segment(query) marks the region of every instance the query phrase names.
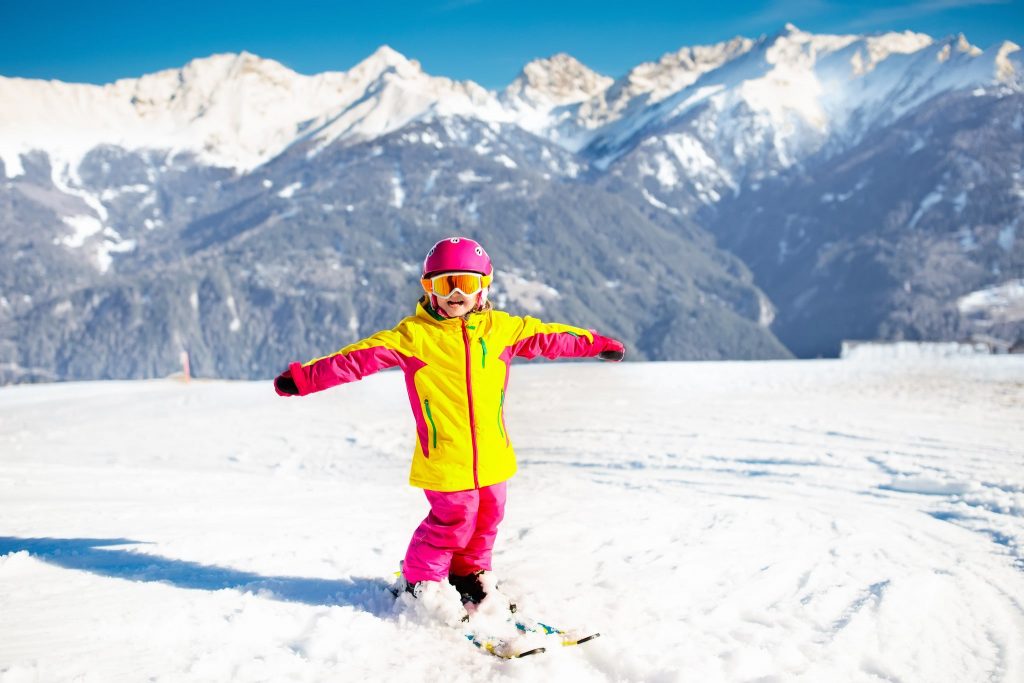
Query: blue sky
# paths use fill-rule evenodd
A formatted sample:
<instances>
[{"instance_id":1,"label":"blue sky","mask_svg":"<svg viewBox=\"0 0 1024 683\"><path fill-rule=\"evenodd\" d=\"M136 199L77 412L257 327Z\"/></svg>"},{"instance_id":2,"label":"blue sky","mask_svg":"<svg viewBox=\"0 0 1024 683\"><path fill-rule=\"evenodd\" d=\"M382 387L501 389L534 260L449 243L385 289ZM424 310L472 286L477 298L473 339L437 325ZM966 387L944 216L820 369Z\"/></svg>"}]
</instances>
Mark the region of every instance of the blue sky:
<instances>
[{"instance_id":1,"label":"blue sky","mask_svg":"<svg viewBox=\"0 0 1024 683\"><path fill-rule=\"evenodd\" d=\"M429 74L474 80L490 89L504 87L529 60L565 51L599 72L618 77L635 65L687 45L715 43L739 35L755 38L779 30L788 20L805 30L820 33L859 33L909 29L940 37L961 32L982 49L1005 39L1024 45L1024 0L916 0L889 3L837 0L737 0L707 3L622 1L540 0L305 1L294 3L224 0L161 2L61 2L0 0L0 75L101 83L183 65L193 58L244 50L279 61L302 74L348 69L384 43L420 62Z\"/></svg>"}]
</instances>

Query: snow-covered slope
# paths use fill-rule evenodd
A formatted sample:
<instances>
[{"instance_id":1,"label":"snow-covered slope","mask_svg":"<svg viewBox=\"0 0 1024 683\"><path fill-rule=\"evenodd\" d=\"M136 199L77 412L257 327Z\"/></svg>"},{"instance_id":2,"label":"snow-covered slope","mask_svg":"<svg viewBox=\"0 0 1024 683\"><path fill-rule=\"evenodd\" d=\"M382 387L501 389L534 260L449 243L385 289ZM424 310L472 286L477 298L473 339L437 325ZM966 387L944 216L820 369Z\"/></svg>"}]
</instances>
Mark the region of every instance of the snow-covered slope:
<instances>
[{"instance_id":1,"label":"snow-covered slope","mask_svg":"<svg viewBox=\"0 0 1024 683\"><path fill-rule=\"evenodd\" d=\"M1020 321L1024 319L1024 279L1016 279L995 286L972 292L959 298L957 304L959 309L962 314L994 322Z\"/></svg>"},{"instance_id":2,"label":"snow-covered slope","mask_svg":"<svg viewBox=\"0 0 1024 683\"><path fill-rule=\"evenodd\" d=\"M1005 356L890 363L847 361L529 365L514 371L506 414L520 462L496 550L496 571L524 610L564 625L590 624L604 634L591 644L506 663L476 652L455 629L432 625L415 613L394 608L385 588L413 530L427 510L423 495L406 485L412 428L401 373L386 373L306 399L278 399L267 383L149 381L39 385L0 388L0 678L6 683L41 680L132 681L385 680L748 681L1020 681L1024 675L1024 480L1022 473L1024 362Z\"/></svg>"}]
</instances>

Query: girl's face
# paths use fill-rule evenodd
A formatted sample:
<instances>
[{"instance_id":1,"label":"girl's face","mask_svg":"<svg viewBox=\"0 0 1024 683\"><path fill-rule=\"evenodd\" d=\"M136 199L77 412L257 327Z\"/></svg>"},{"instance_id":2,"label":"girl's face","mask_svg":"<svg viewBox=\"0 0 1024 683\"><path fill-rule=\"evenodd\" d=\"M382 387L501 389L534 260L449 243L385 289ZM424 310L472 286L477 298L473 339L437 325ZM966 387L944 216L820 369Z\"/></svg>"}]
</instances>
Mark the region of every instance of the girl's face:
<instances>
[{"instance_id":1,"label":"girl's face","mask_svg":"<svg viewBox=\"0 0 1024 683\"><path fill-rule=\"evenodd\" d=\"M474 294L469 296L465 295L460 291L455 291L448 299L437 297L438 304L444 313L450 318L460 317L474 310L479 300L480 292Z\"/></svg>"}]
</instances>

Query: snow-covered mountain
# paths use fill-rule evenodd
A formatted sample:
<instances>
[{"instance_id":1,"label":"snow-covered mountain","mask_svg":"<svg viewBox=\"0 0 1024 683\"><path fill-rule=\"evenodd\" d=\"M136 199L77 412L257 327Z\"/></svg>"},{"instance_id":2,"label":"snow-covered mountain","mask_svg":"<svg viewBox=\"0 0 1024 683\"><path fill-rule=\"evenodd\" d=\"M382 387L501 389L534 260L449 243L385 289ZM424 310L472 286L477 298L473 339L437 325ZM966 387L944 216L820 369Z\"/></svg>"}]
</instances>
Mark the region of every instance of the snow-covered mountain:
<instances>
[{"instance_id":1,"label":"snow-covered mountain","mask_svg":"<svg viewBox=\"0 0 1024 683\"><path fill-rule=\"evenodd\" d=\"M852 140L880 121L893 120L933 96L949 90L1000 85L1019 90L1024 82L1020 48L1008 41L981 52L961 35L940 41L911 32L864 36L813 35L788 24L780 33L754 41L740 37L717 45L684 48L639 66L617 81L594 72L565 53L531 62L500 95L470 83L425 74L418 63L385 46L348 71L303 76L274 61L246 53L213 55L180 68L99 86L0 77L0 103L3 113L0 152L9 177L19 175L19 155L37 149L71 162L101 143L132 149L164 149L193 152L204 162L247 171L269 160L297 141L312 138L324 144L339 140L363 141L398 130L412 121L445 116L465 116L485 121L516 123L541 136L563 129L552 141L566 138L566 113L577 136L592 132L589 143L598 163L607 164L646 132L666 128L696 109L709 107L720 123L704 128L730 143L738 141L723 128L748 125L747 139L769 138L778 150L778 162L785 167L817 149L816 141L838 133ZM757 145L748 143L736 162L748 162Z\"/></svg>"},{"instance_id":2,"label":"snow-covered mountain","mask_svg":"<svg viewBox=\"0 0 1024 683\"><path fill-rule=\"evenodd\" d=\"M0 78L0 106L4 112L0 134L0 153L9 177L19 175L19 154L42 149L56 161L76 166L88 151L104 144L129 150L158 149L194 153L201 162L246 171L261 165L299 140L312 136L326 142L341 138L368 139L394 130L429 112L443 114L487 113L496 102L495 96L474 83L458 83L424 74L419 65L385 46L347 72L329 72L311 76L300 75L277 62L247 53L217 55L192 61L184 67L99 86Z\"/></svg>"},{"instance_id":3,"label":"snow-covered mountain","mask_svg":"<svg viewBox=\"0 0 1024 683\"><path fill-rule=\"evenodd\" d=\"M923 34L895 33L872 36L812 35L788 24L782 32L756 42L737 41L704 49L714 54L728 53L729 59L700 74L684 87L646 107L637 108L602 127L592 139L587 150L599 166L606 167L649 139L660 139L675 131L687 136L687 143L665 147L667 163L676 166L680 179L713 163L722 179L714 190L735 190L737 176L762 177L801 162L822 150L837 151L856 143L868 131L891 122L941 93L980 87L1002 87L1019 92L1024 82L1024 58L1016 45L1007 41L984 52L969 44L962 35L937 42Z\"/></svg>"},{"instance_id":4,"label":"snow-covered mountain","mask_svg":"<svg viewBox=\"0 0 1024 683\"><path fill-rule=\"evenodd\" d=\"M773 332L802 355L834 354L843 336L940 338L968 334L977 327L956 304L962 297L1024 276L1024 241L1015 238L1024 205L1019 147L1024 70L1020 48L1008 41L981 51L961 36L937 40L921 34L813 35L788 25L774 35L679 49L612 80L564 54L533 61L501 92L424 73L419 64L385 46L348 71L305 76L255 54L214 55L174 69L101 86L0 78L0 362L8 377L153 375L177 360L171 348L199 348L208 372L233 376L265 375L298 345L333 344L392 322L409 307L393 300L415 294L415 265L425 244L454 230L484 236L505 267L505 304L520 306L514 292L548 293L523 298L536 314L571 318L620 333L645 358L771 357L786 353ZM840 277L831 254L853 234L885 276L868 278L879 291L868 297L826 281ZM347 300L371 274L394 269L396 261L408 265L377 310L359 313ZM321 302L327 325L272 330L283 306L299 309L310 292L338 292ZM937 255L958 248L972 275L960 282L934 278ZM908 287L934 308L928 325L899 313ZM644 280L652 271L661 285L662 312L625 304L645 296ZM850 322L809 331L841 299ZM1000 321L1000 335L1024 334L1024 321ZM83 346L108 359L90 364L69 349ZM923 226L931 230L928 251L912 246ZM160 339L123 339L157 324ZM886 201L825 201L867 192ZM952 198L956 213L934 213L941 203L928 197ZM961 248L970 233L975 244L998 244L998 250ZM833 210L855 206L859 212L836 220ZM953 149L939 172L935 152ZM317 262L297 278L294 265ZM239 346L257 349L244 361Z\"/></svg>"}]
</instances>

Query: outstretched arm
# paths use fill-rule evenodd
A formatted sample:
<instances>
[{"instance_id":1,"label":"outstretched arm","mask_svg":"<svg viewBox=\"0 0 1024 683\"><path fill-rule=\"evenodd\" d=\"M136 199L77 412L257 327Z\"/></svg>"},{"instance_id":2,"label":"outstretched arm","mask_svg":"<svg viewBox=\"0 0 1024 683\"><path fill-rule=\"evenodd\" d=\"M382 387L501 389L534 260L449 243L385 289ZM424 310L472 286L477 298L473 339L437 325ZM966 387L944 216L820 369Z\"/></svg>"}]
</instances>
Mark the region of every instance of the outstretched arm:
<instances>
[{"instance_id":1,"label":"outstretched arm","mask_svg":"<svg viewBox=\"0 0 1024 683\"><path fill-rule=\"evenodd\" d=\"M521 319L521 327L514 342L509 348L509 355L532 359L539 355L549 359L564 357L597 357L604 360L619 361L624 358L625 348L621 342L585 329L558 323L546 323L532 317L528 316Z\"/></svg>"},{"instance_id":2,"label":"outstretched arm","mask_svg":"<svg viewBox=\"0 0 1024 683\"><path fill-rule=\"evenodd\" d=\"M366 376L387 368L402 365L406 359L397 349L397 333L393 331L382 331L368 338L347 346L333 354L304 363L292 362L287 370L274 380L275 391L282 396L303 396L342 384L359 380Z\"/></svg>"}]
</instances>

